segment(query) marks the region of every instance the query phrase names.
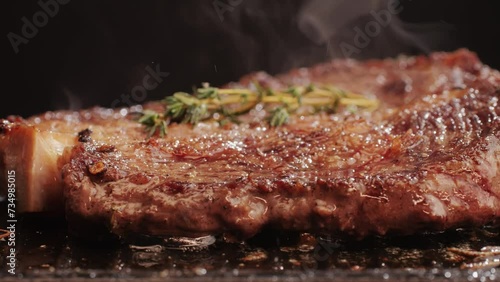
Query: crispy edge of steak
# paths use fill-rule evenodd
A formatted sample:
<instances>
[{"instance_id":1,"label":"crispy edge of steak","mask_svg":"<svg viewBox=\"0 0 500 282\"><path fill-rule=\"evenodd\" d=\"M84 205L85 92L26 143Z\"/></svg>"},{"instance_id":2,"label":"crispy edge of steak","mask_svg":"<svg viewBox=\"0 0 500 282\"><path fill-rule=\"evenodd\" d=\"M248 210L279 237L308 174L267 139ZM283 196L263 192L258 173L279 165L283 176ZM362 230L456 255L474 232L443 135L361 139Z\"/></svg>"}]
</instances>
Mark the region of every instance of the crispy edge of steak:
<instances>
[{"instance_id":1,"label":"crispy edge of steak","mask_svg":"<svg viewBox=\"0 0 500 282\"><path fill-rule=\"evenodd\" d=\"M138 107L115 109L109 109L98 107L93 108L76 111L64 111L48 112L25 119L18 116L10 116L5 119L0 119L0 195L7 195L7 171L14 171L16 175L16 185L17 211L21 213L30 212L45 212L63 215L64 210L64 204L61 172L62 166L69 161L66 151L78 143L93 139L105 141L109 146L128 138L140 139L147 137L141 125L122 114L137 110ZM144 104L145 108L158 108L158 103ZM84 137L81 133L86 133ZM122 134L126 131L127 135Z\"/></svg>"},{"instance_id":2,"label":"crispy edge of steak","mask_svg":"<svg viewBox=\"0 0 500 282\"><path fill-rule=\"evenodd\" d=\"M356 132L358 128L365 128L369 121L346 121L344 125L321 119L319 129L297 124L260 132L242 129L238 139L215 132L221 143L210 143L210 136L199 139L179 139L181 150L177 151L176 140L156 140L129 144L110 154L96 151L93 144L81 145L74 149L71 161L64 169L66 204L69 221L80 222L71 226L79 232L80 223L104 226L112 233L123 236L133 232L160 236L198 236L210 234L228 233L245 239L268 227L280 229L332 233L339 232L361 238L369 235L410 234L421 231L439 231L450 228L482 225L496 221L500 212L500 135L498 74L476 79L463 90L450 91L417 97L390 114L373 130L357 132L365 137L383 141L383 148L374 143L360 144L351 140L344 144L351 153L364 149L363 154L353 154L354 164L343 166L326 161L325 157L313 160L311 169L297 168L292 160L294 156L307 159L322 150L321 145L335 146L337 139L342 142L342 130ZM157 157L166 160L164 169L156 169L147 161ZM223 143L241 141L244 146L215 152L217 148L230 148ZM91 167L102 162L106 169L93 174ZM375 157L361 164L355 163L367 156L371 148ZM294 148L304 147L309 142L313 143L312 149L302 151ZM188 174L194 169L199 176L191 179ZM280 167L270 160L274 158L283 162ZM257 148L268 148L264 153Z\"/></svg>"}]
</instances>

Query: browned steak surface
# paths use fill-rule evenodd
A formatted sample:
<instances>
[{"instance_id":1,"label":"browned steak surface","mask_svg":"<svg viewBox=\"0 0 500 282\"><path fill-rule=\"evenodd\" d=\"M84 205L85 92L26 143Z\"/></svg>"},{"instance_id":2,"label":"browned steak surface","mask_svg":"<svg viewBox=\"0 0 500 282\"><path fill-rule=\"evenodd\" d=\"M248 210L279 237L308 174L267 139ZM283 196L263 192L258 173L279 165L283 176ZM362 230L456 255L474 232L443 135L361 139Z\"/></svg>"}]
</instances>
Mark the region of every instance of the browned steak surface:
<instances>
[{"instance_id":1,"label":"browned steak surface","mask_svg":"<svg viewBox=\"0 0 500 282\"><path fill-rule=\"evenodd\" d=\"M260 73L243 78L231 86L248 86L249 80L256 79L270 86L280 88L290 84L329 83L371 97L377 97L383 103L377 111L352 113L347 111L331 115L293 116L288 124L282 127L270 128L262 121L263 111L252 111L243 124L221 127L214 123L206 122L193 127L182 124L171 126L169 135L164 138L124 138L107 147L106 141L93 141L81 144L72 149L70 162L63 167L64 192L68 219L74 231L80 232L90 223L120 235L134 233L163 236L195 236L226 233L247 239L265 228L331 233L339 232L358 237L370 235L403 234L468 226L478 226L496 221L500 214L500 142L499 73L481 64L475 55L465 50L452 53L435 53L428 57L410 57L362 62L350 60L339 60L273 77Z\"/></svg>"}]
</instances>

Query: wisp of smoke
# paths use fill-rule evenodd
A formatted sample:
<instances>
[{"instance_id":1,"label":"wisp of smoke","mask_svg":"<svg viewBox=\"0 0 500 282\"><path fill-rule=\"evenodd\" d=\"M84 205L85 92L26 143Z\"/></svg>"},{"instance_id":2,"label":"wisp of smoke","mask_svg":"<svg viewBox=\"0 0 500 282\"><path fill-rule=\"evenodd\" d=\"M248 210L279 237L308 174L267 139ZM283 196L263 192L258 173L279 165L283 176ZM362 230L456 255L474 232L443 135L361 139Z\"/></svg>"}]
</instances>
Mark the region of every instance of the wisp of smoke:
<instances>
[{"instance_id":1,"label":"wisp of smoke","mask_svg":"<svg viewBox=\"0 0 500 282\"><path fill-rule=\"evenodd\" d=\"M447 50L455 48L456 43L453 26L445 22L419 23L408 23L401 20L400 15L405 9L405 5L398 0L335 0L331 1L309 0L304 6L300 12L298 19L299 28L309 39L317 44L326 44L329 48L329 54L331 58L344 57L350 57L358 59L391 57L400 54L425 54L435 50Z\"/></svg>"}]
</instances>

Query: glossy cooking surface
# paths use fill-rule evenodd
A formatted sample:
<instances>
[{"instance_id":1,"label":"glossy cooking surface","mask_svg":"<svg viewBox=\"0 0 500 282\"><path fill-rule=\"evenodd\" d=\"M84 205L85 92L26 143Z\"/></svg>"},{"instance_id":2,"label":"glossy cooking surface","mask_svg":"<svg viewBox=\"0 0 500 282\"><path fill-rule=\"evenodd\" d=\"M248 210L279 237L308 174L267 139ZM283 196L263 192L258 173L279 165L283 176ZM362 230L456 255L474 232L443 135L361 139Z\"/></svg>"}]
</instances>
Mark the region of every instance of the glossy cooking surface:
<instances>
[{"instance_id":1,"label":"glossy cooking surface","mask_svg":"<svg viewBox=\"0 0 500 282\"><path fill-rule=\"evenodd\" d=\"M79 241L67 236L65 220L50 217L33 215L23 217L18 224L18 277L5 276L5 255L0 259L2 280L32 279L81 279L106 280L111 278L172 281L183 280L205 281L214 279L246 281L271 281L275 278L290 281L298 281L306 278L320 281L334 277L344 280L368 279L381 280L406 278L423 279L440 279L453 278L466 280L470 277L494 278L497 274L492 265L472 268L465 265L474 261L474 256L459 255L448 249L454 247L467 250L478 250L485 246L499 245L498 229L490 227L482 229L449 231L445 233L383 239L371 237L361 241L352 241L335 238L317 238L302 234L274 234L268 231L243 244L224 243L218 237L216 242L206 247L195 247L181 248L181 242L170 239L163 241L151 238L140 238L141 245L124 242L109 242L98 244ZM1 243L2 253L7 253L6 244ZM200 243L211 243L211 237Z\"/></svg>"}]
</instances>

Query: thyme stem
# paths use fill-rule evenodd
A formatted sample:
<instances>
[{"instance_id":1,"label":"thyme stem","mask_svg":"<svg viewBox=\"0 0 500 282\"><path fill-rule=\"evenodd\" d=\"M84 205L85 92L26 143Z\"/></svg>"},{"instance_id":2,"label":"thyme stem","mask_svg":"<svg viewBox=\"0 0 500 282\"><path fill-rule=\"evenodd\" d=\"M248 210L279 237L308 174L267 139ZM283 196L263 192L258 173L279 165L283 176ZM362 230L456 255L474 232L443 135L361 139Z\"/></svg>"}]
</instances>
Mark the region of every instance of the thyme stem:
<instances>
[{"instance_id":1,"label":"thyme stem","mask_svg":"<svg viewBox=\"0 0 500 282\"><path fill-rule=\"evenodd\" d=\"M361 95L345 91L332 86L318 86L314 85L290 87L286 90L275 90L265 88L255 83L256 90L246 89L222 89L211 87L205 82L201 88L194 89L194 95L183 92L177 92L163 100L166 106L165 113L161 114L153 111L144 111L138 121L145 125L150 137L158 132L160 136L166 136L169 122L178 122L189 123L194 125L203 120L210 118L216 113L236 123L236 116L246 113L260 104L270 107L268 120L271 126L280 126L288 121L290 112L294 111L303 106L310 106L320 111L336 112L339 106L353 106L365 108L372 110L378 107L378 100L371 100Z\"/></svg>"}]
</instances>

